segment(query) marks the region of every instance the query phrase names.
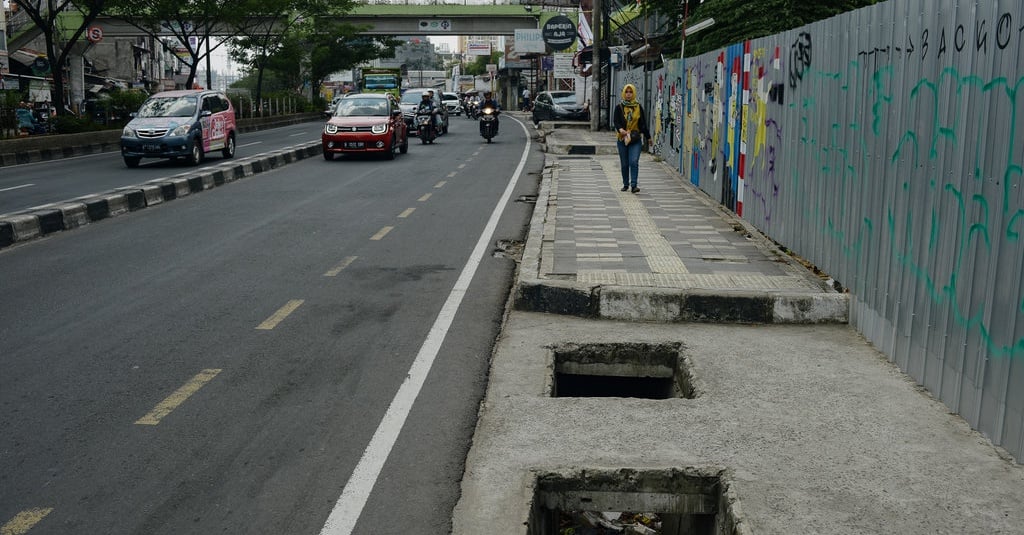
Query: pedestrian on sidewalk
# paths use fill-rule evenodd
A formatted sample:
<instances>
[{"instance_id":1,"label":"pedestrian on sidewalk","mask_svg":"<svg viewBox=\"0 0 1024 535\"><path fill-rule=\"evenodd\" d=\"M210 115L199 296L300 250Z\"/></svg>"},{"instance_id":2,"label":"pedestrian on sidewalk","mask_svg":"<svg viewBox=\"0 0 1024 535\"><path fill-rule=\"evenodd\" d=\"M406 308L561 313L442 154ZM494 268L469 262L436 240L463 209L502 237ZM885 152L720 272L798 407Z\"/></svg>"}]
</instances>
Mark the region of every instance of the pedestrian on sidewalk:
<instances>
[{"instance_id":1,"label":"pedestrian on sidewalk","mask_svg":"<svg viewBox=\"0 0 1024 535\"><path fill-rule=\"evenodd\" d=\"M621 191L631 191L635 193L640 191L638 185L639 159L643 147L651 141L646 117L643 108L637 100L636 89L632 84L627 84L623 87L621 95L622 101L614 108L613 123L617 132L617 147L620 160L622 180L623 184Z\"/></svg>"}]
</instances>

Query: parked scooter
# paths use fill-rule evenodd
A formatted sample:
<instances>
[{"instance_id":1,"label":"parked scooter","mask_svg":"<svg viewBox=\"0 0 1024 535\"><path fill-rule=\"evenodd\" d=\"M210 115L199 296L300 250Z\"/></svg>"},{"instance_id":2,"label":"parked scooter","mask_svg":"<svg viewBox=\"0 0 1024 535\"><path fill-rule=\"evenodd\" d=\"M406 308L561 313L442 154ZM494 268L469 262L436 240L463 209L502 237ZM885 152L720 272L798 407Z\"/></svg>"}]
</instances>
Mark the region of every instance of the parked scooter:
<instances>
[{"instance_id":1,"label":"parked scooter","mask_svg":"<svg viewBox=\"0 0 1024 535\"><path fill-rule=\"evenodd\" d=\"M491 139L498 134L498 116L501 112L490 105L483 107L480 111L480 117L479 121L480 135L486 139L487 143L491 143Z\"/></svg>"},{"instance_id":2,"label":"parked scooter","mask_svg":"<svg viewBox=\"0 0 1024 535\"><path fill-rule=\"evenodd\" d=\"M32 110L24 108L15 109L18 122L18 128L22 135L36 135L48 133L47 125L43 123L33 115Z\"/></svg>"}]
</instances>

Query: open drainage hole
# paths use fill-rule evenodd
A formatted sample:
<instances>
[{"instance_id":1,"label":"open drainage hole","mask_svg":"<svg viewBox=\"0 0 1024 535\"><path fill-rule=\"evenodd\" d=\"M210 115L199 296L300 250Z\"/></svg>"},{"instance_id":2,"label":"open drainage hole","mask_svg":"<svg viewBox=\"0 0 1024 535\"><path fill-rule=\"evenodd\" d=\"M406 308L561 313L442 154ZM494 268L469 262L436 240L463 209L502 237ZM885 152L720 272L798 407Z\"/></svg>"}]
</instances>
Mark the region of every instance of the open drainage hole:
<instances>
[{"instance_id":1,"label":"open drainage hole","mask_svg":"<svg viewBox=\"0 0 1024 535\"><path fill-rule=\"evenodd\" d=\"M566 533L638 533L652 535L713 535L734 533L737 523L730 502L724 498L728 484L723 478L723 470L704 470L692 468L642 471L631 469L622 469L615 471L587 471L575 475L543 474L538 476L526 535L560 535Z\"/></svg>"},{"instance_id":2,"label":"open drainage hole","mask_svg":"<svg viewBox=\"0 0 1024 535\"><path fill-rule=\"evenodd\" d=\"M688 362L681 353L681 343L618 343L614 344L567 344L553 348L554 364L554 374L551 391L552 397L615 397L652 399L693 398L696 394Z\"/></svg>"}]
</instances>

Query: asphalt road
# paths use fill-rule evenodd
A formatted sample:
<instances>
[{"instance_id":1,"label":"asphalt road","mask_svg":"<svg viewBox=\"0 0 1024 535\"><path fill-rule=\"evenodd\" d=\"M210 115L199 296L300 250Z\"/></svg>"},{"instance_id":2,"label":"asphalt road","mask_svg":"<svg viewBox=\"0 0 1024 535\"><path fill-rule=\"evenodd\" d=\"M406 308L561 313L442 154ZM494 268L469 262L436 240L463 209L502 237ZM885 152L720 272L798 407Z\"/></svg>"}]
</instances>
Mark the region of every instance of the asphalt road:
<instances>
[{"instance_id":1,"label":"asphalt road","mask_svg":"<svg viewBox=\"0 0 1024 535\"><path fill-rule=\"evenodd\" d=\"M0 168L0 214L9 213L96 193L198 170L232 161L223 159L219 152L210 153L200 166L193 167L180 160L144 159L139 168L131 169L126 167L119 152L108 152L63 159L4 167ZM323 122L308 122L278 128L239 134L235 158L242 158L295 145L319 140Z\"/></svg>"},{"instance_id":2,"label":"asphalt road","mask_svg":"<svg viewBox=\"0 0 1024 535\"><path fill-rule=\"evenodd\" d=\"M495 143L487 144L475 132L476 123L453 118L451 132L428 147L411 140L409 153L389 162L370 159L308 159L185 199L0 250L0 525L33 535L53 533L182 534L448 533L462 473L515 265L496 251L499 240L522 240L533 205L522 200L535 193L543 156L518 124L507 118ZM112 169L136 183L179 171L161 163L129 172L116 154L12 168L55 178L76 169L81 181L106 188ZM408 418L399 402L380 426L397 393L406 395ZM274 132L319 131L316 124L267 131ZM380 474L366 470L366 459L381 459ZM372 436L386 436L389 428L397 433L393 446ZM238 152L261 150L246 138ZM423 388L409 398L409 385L420 379ZM359 515L352 529L337 527L354 516ZM366 492L365 501L338 498Z\"/></svg>"}]
</instances>

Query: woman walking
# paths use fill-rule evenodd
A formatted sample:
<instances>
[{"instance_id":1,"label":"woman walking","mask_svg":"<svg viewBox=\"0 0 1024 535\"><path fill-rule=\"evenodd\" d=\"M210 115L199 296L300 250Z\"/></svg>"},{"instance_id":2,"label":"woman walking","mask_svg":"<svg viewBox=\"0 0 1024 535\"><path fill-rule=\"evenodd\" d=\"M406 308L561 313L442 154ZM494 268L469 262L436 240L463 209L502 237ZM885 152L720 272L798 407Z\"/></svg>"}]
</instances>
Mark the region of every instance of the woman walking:
<instances>
[{"instance_id":1,"label":"woman walking","mask_svg":"<svg viewBox=\"0 0 1024 535\"><path fill-rule=\"evenodd\" d=\"M623 184L621 191L639 192L638 179L640 154L645 143L650 143L650 136L644 111L636 98L636 88L631 84L627 84L623 87L621 95L622 101L614 108L613 123L617 132L617 148L620 159L622 180Z\"/></svg>"}]
</instances>

